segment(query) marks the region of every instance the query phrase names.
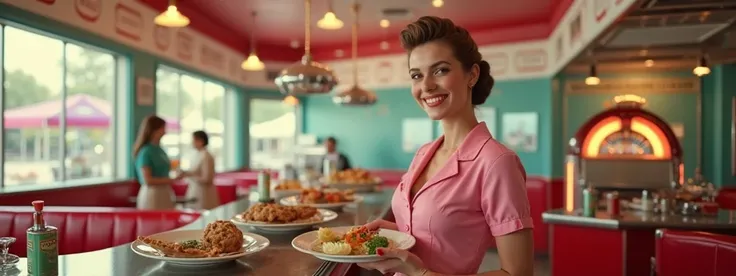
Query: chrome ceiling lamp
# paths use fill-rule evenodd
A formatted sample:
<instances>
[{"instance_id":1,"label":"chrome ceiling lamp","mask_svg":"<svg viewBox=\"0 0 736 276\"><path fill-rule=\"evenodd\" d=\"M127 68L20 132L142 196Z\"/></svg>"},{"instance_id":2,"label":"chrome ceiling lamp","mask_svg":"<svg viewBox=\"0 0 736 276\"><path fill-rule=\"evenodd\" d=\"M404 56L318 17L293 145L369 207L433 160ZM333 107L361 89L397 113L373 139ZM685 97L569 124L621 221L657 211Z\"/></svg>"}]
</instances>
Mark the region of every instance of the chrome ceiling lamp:
<instances>
[{"instance_id":1,"label":"chrome ceiling lamp","mask_svg":"<svg viewBox=\"0 0 736 276\"><path fill-rule=\"evenodd\" d=\"M301 61L281 71L280 75L275 79L275 83L283 94L292 95L300 95L323 94L328 93L337 85L338 81L333 71L328 68L327 66L312 60L310 45L311 9L311 0L305 0L305 40L304 45L305 53Z\"/></svg>"},{"instance_id":2,"label":"chrome ceiling lamp","mask_svg":"<svg viewBox=\"0 0 736 276\"><path fill-rule=\"evenodd\" d=\"M359 87L358 82L358 64L357 60L358 48L358 14L360 7L358 3L353 3L352 9L354 20L352 28L352 51L353 73L353 87L339 93L333 97L333 102L339 105L356 106L371 105L375 103L377 99L376 94L370 91L365 90Z\"/></svg>"},{"instance_id":3,"label":"chrome ceiling lamp","mask_svg":"<svg viewBox=\"0 0 736 276\"><path fill-rule=\"evenodd\" d=\"M190 22L189 18L180 13L176 5L176 0L170 0L166 11L163 12L154 18L154 23L161 26L174 28L179 27L184 27L188 26Z\"/></svg>"},{"instance_id":4,"label":"chrome ceiling lamp","mask_svg":"<svg viewBox=\"0 0 736 276\"><path fill-rule=\"evenodd\" d=\"M256 45L255 36L256 24L256 20L257 12L252 12L253 25L252 29L250 33L250 37L251 51L247 58L241 63L241 69L248 71L261 71L265 68L265 64L260 60L256 53Z\"/></svg>"}]
</instances>

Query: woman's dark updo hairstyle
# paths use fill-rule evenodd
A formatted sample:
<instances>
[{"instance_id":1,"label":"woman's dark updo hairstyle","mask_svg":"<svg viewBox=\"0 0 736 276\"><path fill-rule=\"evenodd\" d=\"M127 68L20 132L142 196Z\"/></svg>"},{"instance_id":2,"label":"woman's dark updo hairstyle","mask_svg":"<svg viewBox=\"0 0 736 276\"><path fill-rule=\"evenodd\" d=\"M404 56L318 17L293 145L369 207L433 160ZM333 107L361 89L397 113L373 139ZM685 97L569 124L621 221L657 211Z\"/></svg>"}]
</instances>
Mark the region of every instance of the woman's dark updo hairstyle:
<instances>
[{"instance_id":1,"label":"woman's dark updo hairstyle","mask_svg":"<svg viewBox=\"0 0 736 276\"><path fill-rule=\"evenodd\" d=\"M483 60L477 45L466 29L455 25L450 19L431 16L423 16L416 21L408 25L405 29L401 31L400 36L402 46L406 51L410 52L415 48L426 43L434 41L440 41L446 44L452 48L455 58L461 62L465 70L470 70L474 64L479 64L479 77L472 89L471 102L474 105L482 105L490 94L494 84L494 80L490 74L490 65L487 61Z\"/></svg>"}]
</instances>

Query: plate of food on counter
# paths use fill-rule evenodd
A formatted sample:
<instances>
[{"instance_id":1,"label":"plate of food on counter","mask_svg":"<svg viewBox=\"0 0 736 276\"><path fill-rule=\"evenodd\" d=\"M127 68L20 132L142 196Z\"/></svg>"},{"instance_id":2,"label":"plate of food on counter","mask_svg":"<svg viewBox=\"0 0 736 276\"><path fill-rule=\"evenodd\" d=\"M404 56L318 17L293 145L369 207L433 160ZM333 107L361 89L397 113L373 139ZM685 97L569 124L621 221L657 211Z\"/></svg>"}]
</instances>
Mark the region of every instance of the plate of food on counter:
<instances>
[{"instance_id":1,"label":"plate of food on counter","mask_svg":"<svg viewBox=\"0 0 736 276\"><path fill-rule=\"evenodd\" d=\"M265 237L251 233L244 233L238 229L236 225L229 221L219 220L208 224L204 230L178 230L160 233L148 236L140 236L131 245L131 249L137 254L144 257L160 260L172 264L189 266L212 265L232 261L241 257L259 252L270 245L270 241Z\"/></svg>"},{"instance_id":2,"label":"plate of food on counter","mask_svg":"<svg viewBox=\"0 0 736 276\"><path fill-rule=\"evenodd\" d=\"M329 188L339 189L343 190L348 189L358 192L373 192L383 181L379 178L374 176L366 170L362 169L349 169L333 173L321 179L322 184Z\"/></svg>"},{"instance_id":3,"label":"plate of food on counter","mask_svg":"<svg viewBox=\"0 0 736 276\"><path fill-rule=\"evenodd\" d=\"M303 188L301 181L297 180L281 180L278 184L274 186L271 192L274 198L278 199L281 198L300 194Z\"/></svg>"},{"instance_id":4,"label":"plate of food on counter","mask_svg":"<svg viewBox=\"0 0 736 276\"><path fill-rule=\"evenodd\" d=\"M346 205L359 201L362 197L356 196L352 190L322 189L308 188L310 189L303 189L300 195L292 196L283 198L279 201L283 205L291 206L304 205L316 208L335 210L343 207Z\"/></svg>"},{"instance_id":5,"label":"plate of food on counter","mask_svg":"<svg viewBox=\"0 0 736 276\"><path fill-rule=\"evenodd\" d=\"M244 212L233 217L231 221L237 225L248 226L261 230L271 232L280 232L293 231L312 228L315 225L332 221L339 216L333 211L303 205L293 206L289 206L273 203L257 203Z\"/></svg>"},{"instance_id":6,"label":"plate of food on counter","mask_svg":"<svg viewBox=\"0 0 736 276\"><path fill-rule=\"evenodd\" d=\"M408 234L394 230L382 229L372 231L362 226L348 226L346 227L320 228L319 230L308 232L298 236L292 240L292 247L301 252L312 255L322 260L343 263L351 263L372 262L381 260L385 258L376 254L376 248L393 248L407 250L413 247L416 242L415 238Z\"/></svg>"}]
</instances>

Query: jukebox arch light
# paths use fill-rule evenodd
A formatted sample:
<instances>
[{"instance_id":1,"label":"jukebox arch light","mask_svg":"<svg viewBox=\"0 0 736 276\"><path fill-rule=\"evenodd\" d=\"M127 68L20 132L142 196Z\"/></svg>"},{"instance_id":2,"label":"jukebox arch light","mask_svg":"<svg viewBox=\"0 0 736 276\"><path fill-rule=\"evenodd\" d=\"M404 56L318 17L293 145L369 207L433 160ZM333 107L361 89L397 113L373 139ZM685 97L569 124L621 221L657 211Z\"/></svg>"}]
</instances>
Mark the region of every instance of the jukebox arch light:
<instances>
[{"instance_id":1,"label":"jukebox arch light","mask_svg":"<svg viewBox=\"0 0 736 276\"><path fill-rule=\"evenodd\" d=\"M653 155L656 159L667 159L672 157L671 146L665 134L652 122L642 117L637 116L630 118L630 127L631 131L638 133L648 140L652 147ZM600 149L603 141L610 135L622 130L624 126L623 120L619 117L613 116L602 120L593 127L590 133L583 142L582 147L583 156L587 158L594 158L599 157Z\"/></svg>"}]
</instances>

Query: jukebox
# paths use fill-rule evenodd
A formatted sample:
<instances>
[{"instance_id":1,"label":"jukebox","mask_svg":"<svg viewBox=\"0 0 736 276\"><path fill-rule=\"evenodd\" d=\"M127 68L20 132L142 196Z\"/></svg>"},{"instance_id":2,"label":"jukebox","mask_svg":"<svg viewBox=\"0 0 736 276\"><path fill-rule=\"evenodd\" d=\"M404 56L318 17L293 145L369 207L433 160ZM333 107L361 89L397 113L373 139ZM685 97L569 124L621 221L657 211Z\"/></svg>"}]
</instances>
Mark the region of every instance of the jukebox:
<instances>
[{"instance_id":1,"label":"jukebox","mask_svg":"<svg viewBox=\"0 0 736 276\"><path fill-rule=\"evenodd\" d=\"M646 99L633 95L622 95L614 98L615 106L595 115L584 124L569 142L569 150L565 166L565 209L569 212L582 207L582 189L589 186L601 190L634 191L667 189L676 187L683 182L682 149L675 135L666 122L654 114L641 108Z\"/></svg>"}]
</instances>

